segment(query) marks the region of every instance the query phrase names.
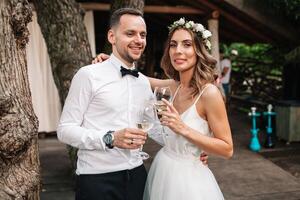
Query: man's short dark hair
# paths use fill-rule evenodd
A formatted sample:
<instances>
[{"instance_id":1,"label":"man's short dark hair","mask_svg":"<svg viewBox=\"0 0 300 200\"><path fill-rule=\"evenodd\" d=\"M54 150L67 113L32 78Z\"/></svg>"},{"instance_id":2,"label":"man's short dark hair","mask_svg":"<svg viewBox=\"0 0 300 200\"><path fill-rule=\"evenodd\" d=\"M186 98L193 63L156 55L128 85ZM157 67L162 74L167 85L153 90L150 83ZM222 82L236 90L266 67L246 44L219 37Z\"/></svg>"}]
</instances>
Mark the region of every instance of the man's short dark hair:
<instances>
[{"instance_id":1,"label":"man's short dark hair","mask_svg":"<svg viewBox=\"0 0 300 200\"><path fill-rule=\"evenodd\" d=\"M112 13L112 14L110 18L110 28L119 24L121 16L127 14L139 16L143 17L143 13L137 9L131 8L121 8L116 10Z\"/></svg>"}]
</instances>

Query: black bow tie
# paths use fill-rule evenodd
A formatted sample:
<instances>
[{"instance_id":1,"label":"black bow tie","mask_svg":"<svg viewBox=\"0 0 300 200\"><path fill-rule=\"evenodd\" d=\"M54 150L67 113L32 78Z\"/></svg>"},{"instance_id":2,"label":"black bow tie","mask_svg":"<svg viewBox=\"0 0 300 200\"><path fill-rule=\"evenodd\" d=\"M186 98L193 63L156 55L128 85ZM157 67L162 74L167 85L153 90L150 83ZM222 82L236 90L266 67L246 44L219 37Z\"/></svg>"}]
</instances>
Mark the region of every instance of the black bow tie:
<instances>
[{"instance_id":1,"label":"black bow tie","mask_svg":"<svg viewBox=\"0 0 300 200\"><path fill-rule=\"evenodd\" d=\"M121 66L120 72L121 72L122 77L126 75L131 75L135 77L138 77L139 76L138 71L134 69L134 70L127 69Z\"/></svg>"}]
</instances>

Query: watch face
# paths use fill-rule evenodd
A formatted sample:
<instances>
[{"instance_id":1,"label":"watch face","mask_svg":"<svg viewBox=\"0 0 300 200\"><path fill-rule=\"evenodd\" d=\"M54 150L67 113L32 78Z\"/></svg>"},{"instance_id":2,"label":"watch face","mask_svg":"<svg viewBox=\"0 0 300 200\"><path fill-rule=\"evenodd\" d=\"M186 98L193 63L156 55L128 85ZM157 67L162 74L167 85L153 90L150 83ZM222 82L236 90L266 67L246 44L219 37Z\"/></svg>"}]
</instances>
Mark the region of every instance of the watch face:
<instances>
[{"instance_id":1,"label":"watch face","mask_svg":"<svg viewBox=\"0 0 300 200\"><path fill-rule=\"evenodd\" d=\"M107 133L104 137L104 143L107 144L111 144L112 142L112 135L109 133Z\"/></svg>"}]
</instances>

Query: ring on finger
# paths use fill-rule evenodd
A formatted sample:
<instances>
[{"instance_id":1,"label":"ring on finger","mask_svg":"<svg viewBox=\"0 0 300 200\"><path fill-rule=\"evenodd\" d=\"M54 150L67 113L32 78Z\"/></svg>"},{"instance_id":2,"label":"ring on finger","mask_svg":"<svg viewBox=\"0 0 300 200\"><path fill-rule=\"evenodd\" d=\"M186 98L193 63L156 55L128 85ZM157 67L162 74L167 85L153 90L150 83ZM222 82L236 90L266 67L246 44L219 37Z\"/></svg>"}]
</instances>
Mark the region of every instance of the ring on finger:
<instances>
[{"instance_id":1,"label":"ring on finger","mask_svg":"<svg viewBox=\"0 0 300 200\"><path fill-rule=\"evenodd\" d=\"M134 141L134 139L132 137L130 144L132 145Z\"/></svg>"}]
</instances>

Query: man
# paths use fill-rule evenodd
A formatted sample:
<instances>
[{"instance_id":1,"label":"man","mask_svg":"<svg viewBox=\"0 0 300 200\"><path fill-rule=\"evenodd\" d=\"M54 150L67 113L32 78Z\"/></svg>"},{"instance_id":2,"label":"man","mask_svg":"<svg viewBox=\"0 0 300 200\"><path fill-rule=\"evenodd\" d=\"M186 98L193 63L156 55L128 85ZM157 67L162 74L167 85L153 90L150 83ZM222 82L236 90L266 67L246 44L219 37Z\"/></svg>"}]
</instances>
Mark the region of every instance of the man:
<instances>
[{"instance_id":1,"label":"man","mask_svg":"<svg viewBox=\"0 0 300 200\"><path fill-rule=\"evenodd\" d=\"M112 46L112 53L109 59L101 63L93 65L86 66L80 69L73 78L69 93L66 100L57 132L59 140L79 149L76 173L77 174L76 199L81 200L85 199L88 200L100 199L107 200L138 200L142 198L147 174L141 159L136 156L136 150L146 141L146 133L140 130L135 128L134 116L131 116L133 109L137 106L142 106L144 102L150 99L152 93L149 82L145 76L134 70L134 62L140 58L146 46L146 25L141 13L137 10L128 8L124 8L116 11L112 14L110 22L110 29L108 32L108 39Z\"/></svg>"},{"instance_id":2,"label":"man","mask_svg":"<svg viewBox=\"0 0 300 200\"><path fill-rule=\"evenodd\" d=\"M228 97L230 89L230 84L231 66L231 60L229 58L225 57L224 53L221 49L220 53L220 57L221 63L220 61L221 71L221 81L224 92L226 99L228 99Z\"/></svg>"}]
</instances>

